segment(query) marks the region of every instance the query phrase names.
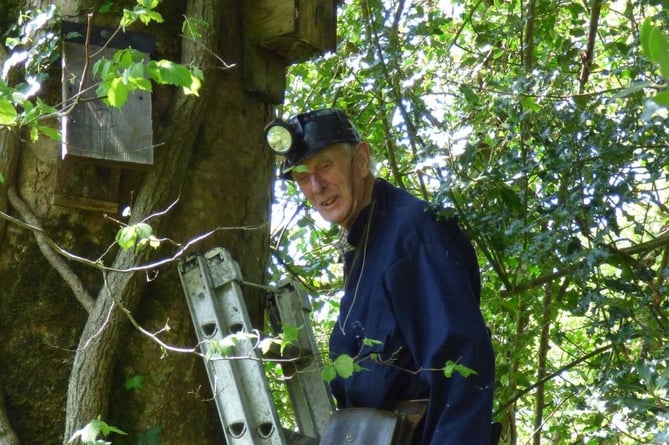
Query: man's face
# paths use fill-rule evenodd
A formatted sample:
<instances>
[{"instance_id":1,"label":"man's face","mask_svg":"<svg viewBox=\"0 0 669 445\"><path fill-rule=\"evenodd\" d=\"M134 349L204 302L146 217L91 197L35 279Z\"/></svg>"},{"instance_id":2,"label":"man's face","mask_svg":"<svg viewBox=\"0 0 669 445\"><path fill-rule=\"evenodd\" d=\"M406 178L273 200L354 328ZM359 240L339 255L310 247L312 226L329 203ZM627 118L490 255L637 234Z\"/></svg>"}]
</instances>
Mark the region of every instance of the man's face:
<instances>
[{"instance_id":1,"label":"man's face","mask_svg":"<svg viewBox=\"0 0 669 445\"><path fill-rule=\"evenodd\" d=\"M352 148L347 144L336 144L321 150L295 167L293 178L307 199L325 220L349 228L362 209L368 204L371 197L371 190L366 185L365 179L371 174L369 170L369 146L365 143L360 143Z\"/></svg>"}]
</instances>

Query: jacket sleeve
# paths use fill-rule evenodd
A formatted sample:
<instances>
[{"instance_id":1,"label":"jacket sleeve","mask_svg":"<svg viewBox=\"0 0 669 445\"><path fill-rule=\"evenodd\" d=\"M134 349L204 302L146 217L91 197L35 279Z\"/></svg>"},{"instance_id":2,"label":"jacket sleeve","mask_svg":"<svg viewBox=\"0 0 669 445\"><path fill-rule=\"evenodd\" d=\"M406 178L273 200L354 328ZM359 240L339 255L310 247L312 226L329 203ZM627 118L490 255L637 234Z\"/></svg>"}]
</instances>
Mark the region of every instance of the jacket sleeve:
<instances>
[{"instance_id":1,"label":"jacket sleeve","mask_svg":"<svg viewBox=\"0 0 669 445\"><path fill-rule=\"evenodd\" d=\"M460 444L487 445L489 441L491 419L494 375L494 358L489 332L482 317L463 258L455 247L436 243L421 245L394 263L384 274L385 295L389 301L414 361L421 368L420 376L429 386L429 401L424 426L424 436L420 443L437 445ZM448 379L444 374L443 369L448 361L464 365L477 373L466 378L456 372Z\"/></svg>"}]
</instances>

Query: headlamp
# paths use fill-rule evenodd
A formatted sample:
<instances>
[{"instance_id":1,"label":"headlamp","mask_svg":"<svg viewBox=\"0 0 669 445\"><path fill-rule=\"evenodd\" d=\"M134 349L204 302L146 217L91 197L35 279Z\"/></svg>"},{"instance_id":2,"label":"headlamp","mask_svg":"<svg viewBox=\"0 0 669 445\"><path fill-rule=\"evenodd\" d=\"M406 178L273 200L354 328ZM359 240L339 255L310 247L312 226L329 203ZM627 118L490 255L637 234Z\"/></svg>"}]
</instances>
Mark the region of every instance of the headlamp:
<instances>
[{"instance_id":1,"label":"headlamp","mask_svg":"<svg viewBox=\"0 0 669 445\"><path fill-rule=\"evenodd\" d=\"M290 170L305 159L315 154L319 151L331 145L339 143L356 143L362 141L355 127L343 111L335 109L321 109L299 114L287 120L276 119L268 124L264 130L265 141L269 149L275 154L283 157L281 176L285 178L290 178Z\"/></svg>"},{"instance_id":2,"label":"headlamp","mask_svg":"<svg viewBox=\"0 0 669 445\"><path fill-rule=\"evenodd\" d=\"M286 122L279 120L275 120L266 126L265 131L265 139L267 144L271 151L278 155L285 156L293 149L295 138L292 128Z\"/></svg>"}]
</instances>

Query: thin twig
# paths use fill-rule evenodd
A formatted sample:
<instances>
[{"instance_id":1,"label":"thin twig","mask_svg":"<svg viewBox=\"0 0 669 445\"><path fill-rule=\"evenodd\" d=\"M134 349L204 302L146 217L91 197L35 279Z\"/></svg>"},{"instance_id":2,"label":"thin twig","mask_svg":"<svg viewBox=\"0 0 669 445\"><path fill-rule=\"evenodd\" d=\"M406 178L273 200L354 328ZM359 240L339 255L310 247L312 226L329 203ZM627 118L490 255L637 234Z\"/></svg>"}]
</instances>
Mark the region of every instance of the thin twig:
<instances>
[{"instance_id":1,"label":"thin twig","mask_svg":"<svg viewBox=\"0 0 669 445\"><path fill-rule=\"evenodd\" d=\"M154 262L128 268L122 269L106 266L101 262L82 257L68 251L60 246L50 237L46 233L42 227L38 224L32 224L16 218L4 212L0 211L0 218L3 218L24 228L33 231L36 237L39 235L46 245L50 246L54 252L71 260L106 272L133 273L139 271L148 271L173 262L182 257L190 247L220 231L227 231L236 230L245 231L260 230L265 228L268 223L265 222L255 225L224 227L218 227L193 238L183 245L178 244L179 248L173 255Z\"/></svg>"},{"instance_id":2,"label":"thin twig","mask_svg":"<svg viewBox=\"0 0 669 445\"><path fill-rule=\"evenodd\" d=\"M141 333L150 338L157 343L163 348L170 351L181 353L191 353L203 357L201 353L197 352L197 347L193 348L188 348L171 346L164 342L154 334L148 331L141 326L134 317L129 309L126 308L115 296L109 286L107 279L107 273L103 271L103 280L105 289L107 294L126 316L134 327Z\"/></svg>"}]
</instances>

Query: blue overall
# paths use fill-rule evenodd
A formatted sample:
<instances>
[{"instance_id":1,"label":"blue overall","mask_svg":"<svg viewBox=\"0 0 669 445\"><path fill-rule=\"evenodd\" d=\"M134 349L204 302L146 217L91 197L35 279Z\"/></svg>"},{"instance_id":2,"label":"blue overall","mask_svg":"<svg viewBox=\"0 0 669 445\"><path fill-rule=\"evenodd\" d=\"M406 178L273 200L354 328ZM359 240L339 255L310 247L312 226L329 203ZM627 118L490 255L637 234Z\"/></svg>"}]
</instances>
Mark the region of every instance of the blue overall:
<instances>
[{"instance_id":1,"label":"blue overall","mask_svg":"<svg viewBox=\"0 0 669 445\"><path fill-rule=\"evenodd\" d=\"M349 378L337 378L330 383L339 408L368 407L393 410L399 402L417 399L428 399L428 406L414 443L424 445L485 445L489 444L494 378L494 358L490 335L479 310L480 278L474 250L454 221L437 221L424 202L382 180L376 180L372 203L361 212L348 234L348 241L355 249L345 254L345 293L341 301L339 316L330 338L330 354L333 359L344 353L356 358L365 370L355 373ZM465 378L456 372L448 379L442 370L448 361L464 365L478 373Z\"/></svg>"}]
</instances>

